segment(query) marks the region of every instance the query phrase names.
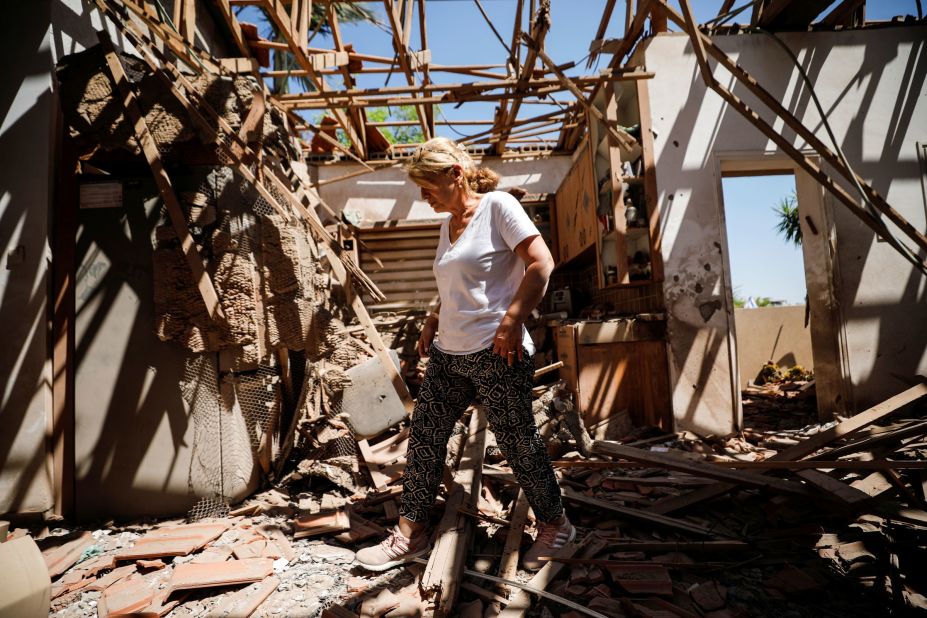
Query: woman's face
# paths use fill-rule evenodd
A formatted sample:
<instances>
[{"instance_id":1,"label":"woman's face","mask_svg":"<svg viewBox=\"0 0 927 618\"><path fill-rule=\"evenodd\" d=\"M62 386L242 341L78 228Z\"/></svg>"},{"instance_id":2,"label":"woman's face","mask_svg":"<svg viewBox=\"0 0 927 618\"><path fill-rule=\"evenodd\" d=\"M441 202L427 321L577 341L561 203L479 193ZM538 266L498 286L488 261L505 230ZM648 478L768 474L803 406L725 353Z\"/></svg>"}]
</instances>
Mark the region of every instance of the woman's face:
<instances>
[{"instance_id":1,"label":"woman's face","mask_svg":"<svg viewBox=\"0 0 927 618\"><path fill-rule=\"evenodd\" d=\"M455 165L444 173L439 173L424 179L414 180L420 189L422 199L427 202L437 212L450 212L451 206L457 202L463 192L463 188L460 182L461 169Z\"/></svg>"}]
</instances>

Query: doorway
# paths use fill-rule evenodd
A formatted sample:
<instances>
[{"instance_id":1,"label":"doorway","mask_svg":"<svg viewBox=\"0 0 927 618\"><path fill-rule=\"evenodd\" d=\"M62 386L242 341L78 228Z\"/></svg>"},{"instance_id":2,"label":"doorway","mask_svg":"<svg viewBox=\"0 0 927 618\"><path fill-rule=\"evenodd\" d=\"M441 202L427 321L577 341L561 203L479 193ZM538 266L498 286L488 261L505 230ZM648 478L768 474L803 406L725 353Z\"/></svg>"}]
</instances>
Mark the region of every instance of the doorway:
<instances>
[{"instance_id":1,"label":"doorway","mask_svg":"<svg viewBox=\"0 0 927 618\"><path fill-rule=\"evenodd\" d=\"M720 161L718 183L720 214L725 240L725 290L735 319L730 324L732 380L737 417L748 426L751 409L744 410L741 396L760 393L766 383L786 376L785 389L804 387L805 406L794 406L795 422L830 420L846 409L844 337L836 296L837 277L831 251L834 236L829 204L820 185L789 159L765 155L754 158L740 157Z\"/></svg>"}]
</instances>

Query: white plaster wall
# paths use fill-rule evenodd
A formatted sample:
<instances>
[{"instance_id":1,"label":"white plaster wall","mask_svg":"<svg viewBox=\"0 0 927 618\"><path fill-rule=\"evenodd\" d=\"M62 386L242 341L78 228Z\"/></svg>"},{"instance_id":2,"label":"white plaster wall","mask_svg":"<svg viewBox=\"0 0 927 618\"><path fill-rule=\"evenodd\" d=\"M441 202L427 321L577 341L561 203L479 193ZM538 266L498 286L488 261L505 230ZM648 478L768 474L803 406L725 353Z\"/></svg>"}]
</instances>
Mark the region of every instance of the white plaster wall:
<instances>
[{"instance_id":1,"label":"white plaster wall","mask_svg":"<svg viewBox=\"0 0 927 618\"><path fill-rule=\"evenodd\" d=\"M419 188L408 179L400 164L327 185L323 185L320 190L321 197L337 214L344 210L358 211L366 224L387 220L419 220L436 218L434 211L420 197ZM558 156L533 159L518 159L486 158L476 162L501 174L499 189L521 186L531 193L555 193L571 164L570 156ZM319 166L316 169L320 181L352 173L364 169L353 161Z\"/></svg>"},{"instance_id":2,"label":"white plaster wall","mask_svg":"<svg viewBox=\"0 0 927 618\"><path fill-rule=\"evenodd\" d=\"M52 76L56 62L63 56L80 51L97 43L96 32L104 25L97 11L81 0L34 0L5 3L4 21L11 25L0 39L0 54L5 60L0 78L0 323L4 324L0 344L0 503L0 512L42 512L54 506L52 470L47 456L55 433L52 424L50 305L52 252L50 231L54 228L58 105ZM173 474L176 461L163 457L161 474L147 459L140 473L149 487L161 492L165 477ZM205 6L197 6L199 38L215 49L222 45L217 39L220 29L215 27ZM136 426L131 416L125 418L122 425L107 425L108 430L129 435ZM88 390L75 392L78 402L84 393L96 394L113 385L93 383ZM126 48L114 26L107 21L106 27L118 48ZM121 333L115 332L115 340L101 342L103 346L119 347ZM116 495L124 488L113 485L106 490ZM98 421L102 424L103 410L97 410ZM157 428L158 436L166 432L164 426ZM78 432L94 428L81 425ZM186 488L185 477L177 485ZM135 361L146 368L143 358Z\"/></svg>"},{"instance_id":3,"label":"white plaster wall","mask_svg":"<svg viewBox=\"0 0 927 618\"><path fill-rule=\"evenodd\" d=\"M3 325L0 349L0 488L0 511L41 512L53 505L51 472L46 461L46 424L51 412L51 369L47 351L49 345L48 316L49 203L51 199L50 170L53 136L54 105L52 101L50 69L53 64L49 22L50 10L47 2L19 3L9 5L3 19L17 25L0 38L1 57L17 60L4 62L0 85L0 220L0 321Z\"/></svg>"},{"instance_id":4,"label":"white plaster wall","mask_svg":"<svg viewBox=\"0 0 927 618\"><path fill-rule=\"evenodd\" d=\"M647 69L656 75L649 83L659 199L663 214L663 237L674 410L678 425L705 433L726 433L734 429L736 415L735 388L732 384L729 331L731 319L730 291L722 286L725 263L722 216L717 205L717 161L727 154L775 152L775 146L712 91L705 92L687 36L669 33L650 40L642 56ZM910 26L834 33L793 33L780 35L808 71L840 145L853 166L888 202L922 232L927 228L916 142L927 141L927 40L927 30ZM827 196L836 230L837 291L844 323L852 409L860 410L906 388L914 374L927 374L927 280L839 204ZM790 59L767 36L757 34L715 38L717 44L827 142L819 117ZM741 86L733 91L768 118L772 116ZM730 86L732 77L712 62L717 80ZM807 146L777 122L776 126L800 148Z\"/></svg>"}]
</instances>

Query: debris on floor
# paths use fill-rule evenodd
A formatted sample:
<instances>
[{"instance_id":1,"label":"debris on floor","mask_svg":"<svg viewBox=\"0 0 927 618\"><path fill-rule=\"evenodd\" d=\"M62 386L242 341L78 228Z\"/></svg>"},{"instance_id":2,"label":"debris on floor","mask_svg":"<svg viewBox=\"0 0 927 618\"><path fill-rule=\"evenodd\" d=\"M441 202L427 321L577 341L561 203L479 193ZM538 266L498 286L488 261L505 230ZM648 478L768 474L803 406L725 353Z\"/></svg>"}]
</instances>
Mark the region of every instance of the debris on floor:
<instances>
[{"instance_id":1,"label":"debris on floor","mask_svg":"<svg viewBox=\"0 0 927 618\"><path fill-rule=\"evenodd\" d=\"M433 518L437 537L430 558L382 573L366 573L354 564L354 550L376 541L396 522L407 420L356 449L355 437L336 422L311 423L299 429L314 438L294 451L293 469L275 486L246 500L227 517L210 520L113 523L94 530L44 529L36 534L53 581L52 615L64 618L134 613L164 616L524 616L724 616L903 615L925 609L927 582L923 569L927 531L923 480L927 466L927 422L922 419L927 386L919 385L850 419L823 425L757 427L725 440L639 429L622 441L595 441L592 458L581 457L571 437L549 442L568 514L580 532L575 542L558 551L537 574L522 570L517 556L530 541L536 522L475 406L453 438L448 461L454 479L446 481ZM555 406L545 405L537 418L545 436L560 430ZM767 439L785 433L792 437L788 444Z\"/></svg>"}]
</instances>

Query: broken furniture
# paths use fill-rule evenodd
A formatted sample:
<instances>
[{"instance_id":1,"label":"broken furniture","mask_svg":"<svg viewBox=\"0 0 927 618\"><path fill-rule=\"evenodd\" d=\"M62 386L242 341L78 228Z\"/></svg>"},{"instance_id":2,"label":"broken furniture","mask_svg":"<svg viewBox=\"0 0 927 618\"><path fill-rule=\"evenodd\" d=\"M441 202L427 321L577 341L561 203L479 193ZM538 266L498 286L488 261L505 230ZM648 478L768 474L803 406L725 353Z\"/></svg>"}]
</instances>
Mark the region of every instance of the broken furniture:
<instances>
[{"instance_id":1,"label":"broken furniture","mask_svg":"<svg viewBox=\"0 0 927 618\"><path fill-rule=\"evenodd\" d=\"M564 363L559 373L574 396L574 403L587 428L602 431L596 435L625 435L632 427L655 426L669 430L673 425L665 337L666 321L629 318L600 322L580 322L562 323L556 327L557 358Z\"/></svg>"}]
</instances>

